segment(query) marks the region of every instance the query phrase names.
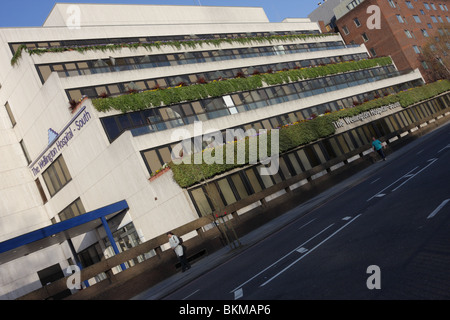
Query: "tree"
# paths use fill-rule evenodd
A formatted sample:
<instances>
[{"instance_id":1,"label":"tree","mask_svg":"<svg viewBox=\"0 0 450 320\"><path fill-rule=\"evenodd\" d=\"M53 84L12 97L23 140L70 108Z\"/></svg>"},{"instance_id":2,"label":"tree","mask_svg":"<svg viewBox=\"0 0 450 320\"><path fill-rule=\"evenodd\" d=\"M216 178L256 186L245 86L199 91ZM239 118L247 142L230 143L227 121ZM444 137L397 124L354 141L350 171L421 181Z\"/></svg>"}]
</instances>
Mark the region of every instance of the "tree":
<instances>
[{"instance_id":1,"label":"tree","mask_svg":"<svg viewBox=\"0 0 450 320\"><path fill-rule=\"evenodd\" d=\"M450 79L450 23L443 23L438 26L437 30L431 37L431 38L422 49L422 53L419 59L422 63L425 69L425 77L428 81L433 82L442 79Z\"/></svg>"}]
</instances>

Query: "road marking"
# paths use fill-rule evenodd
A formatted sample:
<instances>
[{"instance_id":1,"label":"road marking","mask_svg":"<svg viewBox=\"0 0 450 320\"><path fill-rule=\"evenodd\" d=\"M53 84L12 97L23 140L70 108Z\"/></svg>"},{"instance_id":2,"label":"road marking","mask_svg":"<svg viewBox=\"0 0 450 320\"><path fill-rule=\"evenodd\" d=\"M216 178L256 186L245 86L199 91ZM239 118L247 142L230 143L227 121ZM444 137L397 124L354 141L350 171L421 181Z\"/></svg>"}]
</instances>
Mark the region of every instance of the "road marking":
<instances>
[{"instance_id":1,"label":"road marking","mask_svg":"<svg viewBox=\"0 0 450 320\"><path fill-rule=\"evenodd\" d=\"M424 149L420 150L420 151L415 154L418 155L424 151Z\"/></svg>"},{"instance_id":2,"label":"road marking","mask_svg":"<svg viewBox=\"0 0 450 320\"><path fill-rule=\"evenodd\" d=\"M427 217L427 219L431 219L432 218L447 204L450 200L450 199L446 199Z\"/></svg>"},{"instance_id":3,"label":"road marking","mask_svg":"<svg viewBox=\"0 0 450 320\"><path fill-rule=\"evenodd\" d=\"M433 159L429 159L428 162L432 161L430 163L422 169L413 175L411 176L405 181L394 189L392 190L393 192L400 188L402 186L410 180L433 164L439 159L435 158L431 158Z\"/></svg>"},{"instance_id":4,"label":"road marking","mask_svg":"<svg viewBox=\"0 0 450 320\"><path fill-rule=\"evenodd\" d=\"M438 153L439 153L444 150L448 148L450 148L450 144L438 151Z\"/></svg>"},{"instance_id":5,"label":"road marking","mask_svg":"<svg viewBox=\"0 0 450 320\"><path fill-rule=\"evenodd\" d=\"M300 248L296 250L296 251L300 253L303 253L309 250L303 247Z\"/></svg>"},{"instance_id":6,"label":"road marking","mask_svg":"<svg viewBox=\"0 0 450 320\"><path fill-rule=\"evenodd\" d=\"M183 298L182 300L184 300L190 297L199 291L201 290L199 289L195 291L189 295Z\"/></svg>"},{"instance_id":7,"label":"road marking","mask_svg":"<svg viewBox=\"0 0 450 320\"><path fill-rule=\"evenodd\" d=\"M379 180L381 179L379 178L375 180L370 183L371 184L372 184L378 181Z\"/></svg>"},{"instance_id":8,"label":"road marking","mask_svg":"<svg viewBox=\"0 0 450 320\"><path fill-rule=\"evenodd\" d=\"M243 297L243 289L241 288L237 290L234 293L234 299L236 300L242 297Z\"/></svg>"},{"instance_id":9,"label":"road marking","mask_svg":"<svg viewBox=\"0 0 450 320\"><path fill-rule=\"evenodd\" d=\"M293 262L275 275L271 278L262 284L260 287L264 286L276 278L290 268L295 264L312 252L324 243L335 235L342 230L347 226L358 218L358 217L362 215L360 214L348 222L343 226L336 231L321 242L305 254Z\"/></svg>"},{"instance_id":10,"label":"road marking","mask_svg":"<svg viewBox=\"0 0 450 320\"><path fill-rule=\"evenodd\" d=\"M385 194L381 195L383 191L384 191L389 188L393 185L395 184L406 176L411 174L414 171L420 167L415 167L415 168L408 172L408 173L401 177L391 184L367 200L367 202L371 200L376 197L385 196L383 195Z\"/></svg>"},{"instance_id":11,"label":"road marking","mask_svg":"<svg viewBox=\"0 0 450 320\"><path fill-rule=\"evenodd\" d=\"M316 219L315 217L314 219L313 219L304 225L299 228L298 230L299 230L308 225Z\"/></svg>"},{"instance_id":12,"label":"road marking","mask_svg":"<svg viewBox=\"0 0 450 320\"><path fill-rule=\"evenodd\" d=\"M229 293L231 293L239 289L252 280L275 265L279 262L284 259L288 256L294 252L296 252L298 249L302 247L310 241L324 232L329 228L335 224L333 223L324 229L314 236L309 239L301 245L273 263L269 266L264 269L254 276L238 286Z\"/></svg>"},{"instance_id":13,"label":"road marking","mask_svg":"<svg viewBox=\"0 0 450 320\"><path fill-rule=\"evenodd\" d=\"M346 221L352 218L350 217L352 216L347 216L341 219L345 221Z\"/></svg>"}]
</instances>

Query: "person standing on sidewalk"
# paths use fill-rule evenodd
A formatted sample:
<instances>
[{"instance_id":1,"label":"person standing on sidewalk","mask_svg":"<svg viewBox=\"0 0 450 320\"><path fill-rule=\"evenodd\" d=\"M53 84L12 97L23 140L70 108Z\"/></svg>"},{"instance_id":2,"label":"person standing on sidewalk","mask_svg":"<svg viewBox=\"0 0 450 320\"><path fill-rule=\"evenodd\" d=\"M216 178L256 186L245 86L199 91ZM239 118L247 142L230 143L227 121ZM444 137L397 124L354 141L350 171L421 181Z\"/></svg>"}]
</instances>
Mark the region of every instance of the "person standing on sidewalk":
<instances>
[{"instance_id":1,"label":"person standing on sidewalk","mask_svg":"<svg viewBox=\"0 0 450 320\"><path fill-rule=\"evenodd\" d=\"M169 239L169 243L171 247L175 252L181 264L182 272L183 272L191 268L191 267L187 260L183 246L181 243L179 238L171 232L167 233Z\"/></svg>"},{"instance_id":2,"label":"person standing on sidewalk","mask_svg":"<svg viewBox=\"0 0 450 320\"><path fill-rule=\"evenodd\" d=\"M374 151L377 151L379 155L380 155L384 162L385 160L386 162L386 157L382 149L386 147L377 139L374 137L372 137L373 142L372 143L372 144Z\"/></svg>"}]
</instances>

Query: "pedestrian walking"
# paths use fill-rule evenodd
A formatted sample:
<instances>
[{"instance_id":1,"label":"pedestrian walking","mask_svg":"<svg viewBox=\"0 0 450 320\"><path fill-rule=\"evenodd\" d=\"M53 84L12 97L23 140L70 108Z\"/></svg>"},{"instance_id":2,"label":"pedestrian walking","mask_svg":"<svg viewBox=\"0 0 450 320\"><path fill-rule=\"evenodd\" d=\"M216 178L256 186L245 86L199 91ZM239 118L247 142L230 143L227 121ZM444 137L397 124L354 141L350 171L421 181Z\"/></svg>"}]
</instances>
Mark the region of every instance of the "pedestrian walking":
<instances>
[{"instance_id":1,"label":"pedestrian walking","mask_svg":"<svg viewBox=\"0 0 450 320\"><path fill-rule=\"evenodd\" d=\"M383 151L383 148L385 148L381 142L382 141L380 141L374 137L372 137L373 142L372 143L372 144L374 151L377 151L379 155L380 155L384 162L385 160L386 162L386 157Z\"/></svg>"},{"instance_id":2,"label":"pedestrian walking","mask_svg":"<svg viewBox=\"0 0 450 320\"><path fill-rule=\"evenodd\" d=\"M169 239L169 243L171 247L175 252L181 264L182 272L183 272L191 268L191 267L187 260L186 255L185 247L182 244L179 238L171 232L167 233Z\"/></svg>"}]
</instances>

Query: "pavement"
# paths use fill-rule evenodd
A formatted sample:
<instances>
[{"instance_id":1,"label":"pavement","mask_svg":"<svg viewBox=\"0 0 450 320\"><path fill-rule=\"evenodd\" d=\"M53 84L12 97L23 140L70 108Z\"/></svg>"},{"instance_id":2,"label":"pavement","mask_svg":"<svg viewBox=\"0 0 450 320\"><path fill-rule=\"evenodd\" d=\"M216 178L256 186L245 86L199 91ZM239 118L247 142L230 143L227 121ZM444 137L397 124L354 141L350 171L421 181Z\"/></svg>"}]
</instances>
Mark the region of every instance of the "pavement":
<instances>
[{"instance_id":1,"label":"pavement","mask_svg":"<svg viewBox=\"0 0 450 320\"><path fill-rule=\"evenodd\" d=\"M406 154L417 145L424 142L428 139L432 139L433 135L449 124L450 125L449 121L429 133L417 139L396 151L392 153L387 154L387 161L378 161L369 167L364 169L317 196L267 223L240 238L241 246L233 250L227 246L191 264L192 268L184 272L178 273L162 281L156 285L135 296L130 300L160 300L167 296L173 292L196 279L235 256L244 253L248 248L274 233L298 218L302 217L337 197L342 193L374 175L381 168L389 165L389 160L401 157ZM379 159L378 153L376 158Z\"/></svg>"}]
</instances>

